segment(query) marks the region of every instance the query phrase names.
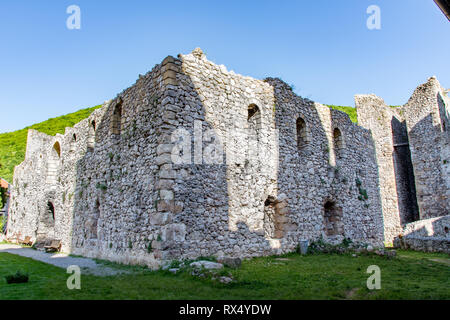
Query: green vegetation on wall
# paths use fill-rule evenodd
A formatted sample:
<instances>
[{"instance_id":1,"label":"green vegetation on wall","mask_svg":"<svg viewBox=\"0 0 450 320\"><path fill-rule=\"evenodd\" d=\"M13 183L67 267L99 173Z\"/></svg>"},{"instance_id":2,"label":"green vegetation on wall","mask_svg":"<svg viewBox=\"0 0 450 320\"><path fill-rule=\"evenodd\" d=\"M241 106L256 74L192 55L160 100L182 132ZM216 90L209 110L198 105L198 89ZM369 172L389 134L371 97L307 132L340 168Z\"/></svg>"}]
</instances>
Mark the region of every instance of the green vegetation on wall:
<instances>
[{"instance_id":1,"label":"green vegetation on wall","mask_svg":"<svg viewBox=\"0 0 450 320\"><path fill-rule=\"evenodd\" d=\"M82 120L88 117L93 111L101 106L101 105L80 110L76 112L55 118L52 118L45 121L25 128L17 131L0 134L0 176L12 184L13 173L14 167L21 163L24 159L25 155L27 135L28 129L33 129L53 136L58 133L63 134L66 127L71 127Z\"/></svg>"},{"instance_id":2,"label":"green vegetation on wall","mask_svg":"<svg viewBox=\"0 0 450 320\"><path fill-rule=\"evenodd\" d=\"M0 216L0 234L2 234L4 226L7 222L7 218L4 216Z\"/></svg>"}]
</instances>

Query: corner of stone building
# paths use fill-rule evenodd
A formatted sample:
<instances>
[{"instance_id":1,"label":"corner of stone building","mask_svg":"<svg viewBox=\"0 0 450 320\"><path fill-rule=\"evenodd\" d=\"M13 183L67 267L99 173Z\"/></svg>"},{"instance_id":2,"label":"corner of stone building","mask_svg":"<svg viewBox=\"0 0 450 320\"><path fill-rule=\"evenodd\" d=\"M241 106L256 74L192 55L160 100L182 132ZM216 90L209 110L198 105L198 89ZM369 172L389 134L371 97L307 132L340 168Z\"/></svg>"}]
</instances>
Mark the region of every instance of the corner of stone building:
<instances>
[{"instance_id":1,"label":"corner of stone building","mask_svg":"<svg viewBox=\"0 0 450 320\"><path fill-rule=\"evenodd\" d=\"M172 159L172 151L173 147L172 134L179 126L177 114L181 109L176 100L179 87L179 76L182 72L181 67L181 61L171 56L167 56L161 64L162 94L160 98L160 102L157 106L157 112L161 117L161 124L158 129L157 135L156 164L158 167L156 186L157 198L155 205L155 211L150 218L150 223L158 227L160 230L156 240L151 241L155 259L162 261L166 260L169 250L185 240L186 232L186 226L181 223L176 223L173 217L183 211L183 202L176 201L176 180L179 175L178 171L174 166Z\"/></svg>"}]
</instances>

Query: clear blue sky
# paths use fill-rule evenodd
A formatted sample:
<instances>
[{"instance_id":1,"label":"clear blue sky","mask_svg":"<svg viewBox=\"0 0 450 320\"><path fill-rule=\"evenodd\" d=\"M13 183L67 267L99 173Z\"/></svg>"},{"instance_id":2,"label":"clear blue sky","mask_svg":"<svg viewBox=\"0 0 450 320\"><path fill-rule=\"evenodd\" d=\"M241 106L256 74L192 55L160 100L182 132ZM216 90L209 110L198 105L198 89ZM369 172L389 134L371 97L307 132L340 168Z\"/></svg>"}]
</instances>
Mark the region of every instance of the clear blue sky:
<instances>
[{"instance_id":1,"label":"clear blue sky","mask_svg":"<svg viewBox=\"0 0 450 320\"><path fill-rule=\"evenodd\" d=\"M0 132L12 131L44 120L98 104L115 96L167 56L190 52L196 47L201 47L209 59L238 73L262 79L268 76L277 76L294 85L296 93L322 103L354 106L353 95L360 93L374 93L384 98L387 104L397 105L406 103L416 86L435 74L444 87L450 87L450 24L432 0L330 0L262 1L240 0L176 1L106 1L97 0L45 1L5 0L0 3L0 89ZM81 8L81 30L67 30L66 25L66 8L74 3ZM374 4L381 8L381 30L366 29L367 7Z\"/></svg>"}]
</instances>

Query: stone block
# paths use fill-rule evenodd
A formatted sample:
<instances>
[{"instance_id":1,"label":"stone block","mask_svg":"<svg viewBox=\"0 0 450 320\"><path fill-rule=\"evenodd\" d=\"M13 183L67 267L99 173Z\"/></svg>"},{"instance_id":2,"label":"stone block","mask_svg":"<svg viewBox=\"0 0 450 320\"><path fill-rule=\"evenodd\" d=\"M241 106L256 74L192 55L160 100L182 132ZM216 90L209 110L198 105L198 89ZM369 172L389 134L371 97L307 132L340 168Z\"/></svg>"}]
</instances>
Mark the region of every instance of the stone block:
<instances>
[{"instance_id":1,"label":"stone block","mask_svg":"<svg viewBox=\"0 0 450 320\"><path fill-rule=\"evenodd\" d=\"M157 212L155 213L151 213L149 218L150 222L150 224L155 225L166 225L166 224L171 222L171 215L167 212Z\"/></svg>"},{"instance_id":2,"label":"stone block","mask_svg":"<svg viewBox=\"0 0 450 320\"><path fill-rule=\"evenodd\" d=\"M170 189L172 188L174 184L174 180L168 179L160 179L157 184L157 189Z\"/></svg>"},{"instance_id":3,"label":"stone block","mask_svg":"<svg viewBox=\"0 0 450 320\"><path fill-rule=\"evenodd\" d=\"M172 164L171 154L165 153L166 154L162 154L158 156L157 156L155 160L156 164L160 166L164 164Z\"/></svg>"},{"instance_id":4,"label":"stone block","mask_svg":"<svg viewBox=\"0 0 450 320\"><path fill-rule=\"evenodd\" d=\"M174 146L173 144L159 144L156 149L157 155L167 154L171 154L172 150Z\"/></svg>"},{"instance_id":5,"label":"stone block","mask_svg":"<svg viewBox=\"0 0 450 320\"><path fill-rule=\"evenodd\" d=\"M159 177L162 179L175 179L176 177L176 172L172 170L160 170L159 173Z\"/></svg>"},{"instance_id":6,"label":"stone block","mask_svg":"<svg viewBox=\"0 0 450 320\"><path fill-rule=\"evenodd\" d=\"M278 211L279 210L283 209L288 206L288 203L285 201L281 202L277 202L275 205L275 207Z\"/></svg>"},{"instance_id":7,"label":"stone block","mask_svg":"<svg viewBox=\"0 0 450 320\"><path fill-rule=\"evenodd\" d=\"M171 56L168 56L162 61L161 65L164 66L168 64L174 64L176 60L175 58Z\"/></svg>"},{"instance_id":8,"label":"stone block","mask_svg":"<svg viewBox=\"0 0 450 320\"><path fill-rule=\"evenodd\" d=\"M197 269L201 269L203 268L208 270L217 269L221 269L223 268L223 264L209 261L195 261L197 262L192 262L190 265L190 267Z\"/></svg>"},{"instance_id":9,"label":"stone block","mask_svg":"<svg viewBox=\"0 0 450 320\"><path fill-rule=\"evenodd\" d=\"M277 198L277 202L281 202L289 200L288 199L287 195L283 193L282 193L280 194L279 194Z\"/></svg>"},{"instance_id":10,"label":"stone block","mask_svg":"<svg viewBox=\"0 0 450 320\"><path fill-rule=\"evenodd\" d=\"M289 221L288 217L287 217L284 215L279 215L281 216L276 216L276 219L275 219L277 223L281 223L281 224L285 223Z\"/></svg>"},{"instance_id":11,"label":"stone block","mask_svg":"<svg viewBox=\"0 0 450 320\"><path fill-rule=\"evenodd\" d=\"M164 212L173 211L174 203L174 201L172 200L159 200L157 203L157 210L161 212Z\"/></svg>"},{"instance_id":12,"label":"stone block","mask_svg":"<svg viewBox=\"0 0 450 320\"><path fill-rule=\"evenodd\" d=\"M176 65L172 63L168 63L161 68L161 73L164 73L168 71L173 71L177 73L180 72L180 68Z\"/></svg>"},{"instance_id":13,"label":"stone block","mask_svg":"<svg viewBox=\"0 0 450 320\"><path fill-rule=\"evenodd\" d=\"M173 200L174 198L174 194L172 190L167 190L163 189L159 191L160 196L161 200Z\"/></svg>"},{"instance_id":14,"label":"stone block","mask_svg":"<svg viewBox=\"0 0 450 320\"><path fill-rule=\"evenodd\" d=\"M233 268L238 268L240 267L242 263L242 259L237 257L223 257L216 260L220 263L226 266Z\"/></svg>"},{"instance_id":15,"label":"stone block","mask_svg":"<svg viewBox=\"0 0 450 320\"><path fill-rule=\"evenodd\" d=\"M170 85L177 86L178 84L177 80L174 78L165 78L164 80L163 78L164 85Z\"/></svg>"},{"instance_id":16,"label":"stone block","mask_svg":"<svg viewBox=\"0 0 450 320\"><path fill-rule=\"evenodd\" d=\"M163 77L164 80L169 79L176 79L176 74L178 73L172 70L166 70L168 71L164 72Z\"/></svg>"},{"instance_id":17,"label":"stone block","mask_svg":"<svg viewBox=\"0 0 450 320\"><path fill-rule=\"evenodd\" d=\"M161 248L161 241L153 240L151 245L152 247L152 249L160 250Z\"/></svg>"},{"instance_id":18,"label":"stone block","mask_svg":"<svg viewBox=\"0 0 450 320\"><path fill-rule=\"evenodd\" d=\"M186 224L177 223L176 224L172 224L166 225L162 228L162 240L165 241L176 241L180 242L185 240L186 232Z\"/></svg>"},{"instance_id":19,"label":"stone block","mask_svg":"<svg viewBox=\"0 0 450 320\"><path fill-rule=\"evenodd\" d=\"M283 215L289 214L289 208L287 207L285 207L280 210L275 211L278 213L276 214Z\"/></svg>"}]
</instances>

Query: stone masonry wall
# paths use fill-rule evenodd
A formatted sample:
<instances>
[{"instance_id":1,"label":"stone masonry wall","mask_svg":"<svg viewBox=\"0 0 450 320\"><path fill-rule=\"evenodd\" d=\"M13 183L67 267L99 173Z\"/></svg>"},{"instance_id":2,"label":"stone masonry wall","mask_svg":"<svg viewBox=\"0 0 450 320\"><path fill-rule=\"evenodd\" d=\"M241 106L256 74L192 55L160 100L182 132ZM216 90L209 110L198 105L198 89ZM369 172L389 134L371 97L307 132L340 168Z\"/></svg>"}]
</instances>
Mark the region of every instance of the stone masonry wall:
<instances>
[{"instance_id":1,"label":"stone masonry wall","mask_svg":"<svg viewBox=\"0 0 450 320\"><path fill-rule=\"evenodd\" d=\"M363 127L370 129L376 144L378 167L380 174L380 187L383 209L385 236L386 240L390 242L401 233L406 224L417 220L447 215L449 211L450 200L449 178L450 136L447 129L449 99L437 80L433 77L416 89L407 104L401 107L394 108L386 106L383 100L374 95L357 95L355 98L359 122Z\"/></svg>"},{"instance_id":2,"label":"stone masonry wall","mask_svg":"<svg viewBox=\"0 0 450 320\"><path fill-rule=\"evenodd\" d=\"M72 251L77 254L131 264L145 264L156 268L162 252L152 249L152 241L156 241L161 232L161 228L164 218L157 213L158 201L168 197L166 188L161 185L161 174L157 161L158 147L166 125L165 121L167 116L164 112L169 94L168 86L171 80L169 75L171 66L169 57L146 75L139 78L135 84L121 93L105 107L104 115L98 123L95 135L95 147L78 162L77 174L78 178L73 229Z\"/></svg>"},{"instance_id":3,"label":"stone masonry wall","mask_svg":"<svg viewBox=\"0 0 450 320\"><path fill-rule=\"evenodd\" d=\"M167 175L173 177L175 201L183 204L183 211L171 215L174 225L186 230L186 239L165 244L167 257L210 255L227 255L252 256L293 250L301 238L314 240L322 236L331 241L338 241L346 237L379 245L383 242L381 210L374 146L368 131L352 124L347 115L296 96L287 85L276 79L258 80L238 75L208 61L200 50L195 50L192 54L180 56L183 71L176 75L178 83L172 102L176 111L174 118L176 128L184 128L193 140L196 135L203 141L203 147L192 143L191 164L173 165L170 158L166 156L164 165L169 169ZM223 164L205 162L205 155L209 154L211 135L224 150ZM306 123L306 147L299 151L297 147L296 122L300 116ZM325 219L325 205L328 201L332 204L336 213L329 224L337 225L336 234L327 235ZM341 158L335 159L333 132L338 127L342 135L339 141ZM251 154L248 145L257 145L256 154ZM249 119L255 109L259 110Z\"/></svg>"},{"instance_id":4,"label":"stone masonry wall","mask_svg":"<svg viewBox=\"0 0 450 320\"><path fill-rule=\"evenodd\" d=\"M62 240L63 251L70 251L72 235L72 215L74 210L77 175L77 163L85 153L89 132L89 120L85 119L71 128L67 128L64 135L49 136L34 130L29 130L28 135L26 155L24 162L15 168L13 183L15 187L11 195L11 205L8 223L8 238L19 236L22 240L29 235L34 241L41 235L45 237ZM89 119L99 119L104 111L100 109L93 112ZM55 177L49 181L49 176ZM51 205L53 209L53 214L50 209Z\"/></svg>"},{"instance_id":5,"label":"stone masonry wall","mask_svg":"<svg viewBox=\"0 0 450 320\"><path fill-rule=\"evenodd\" d=\"M449 103L448 98L444 93L442 88L436 78L432 77L424 84L417 88L408 102L404 107L409 139L411 147L411 155L416 181L417 196L421 219L448 215L450 211L450 192L448 164L450 161L450 134L446 125L448 122Z\"/></svg>"},{"instance_id":6,"label":"stone masonry wall","mask_svg":"<svg viewBox=\"0 0 450 320\"><path fill-rule=\"evenodd\" d=\"M394 242L395 246L401 248L432 252L441 252L450 253L450 215L420 220L406 225L401 236L397 237Z\"/></svg>"},{"instance_id":7,"label":"stone masonry wall","mask_svg":"<svg viewBox=\"0 0 450 320\"><path fill-rule=\"evenodd\" d=\"M393 154L394 150L393 131L392 126L396 118L399 123L403 121L400 111L387 106L382 99L374 95L356 95L355 100L359 124L370 131L375 142L376 152L377 169L379 177L379 183L383 217L384 233L385 241L389 243L402 231L402 217L408 214L405 212L401 212L399 206L399 195L397 191L397 182Z\"/></svg>"}]
</instances>

